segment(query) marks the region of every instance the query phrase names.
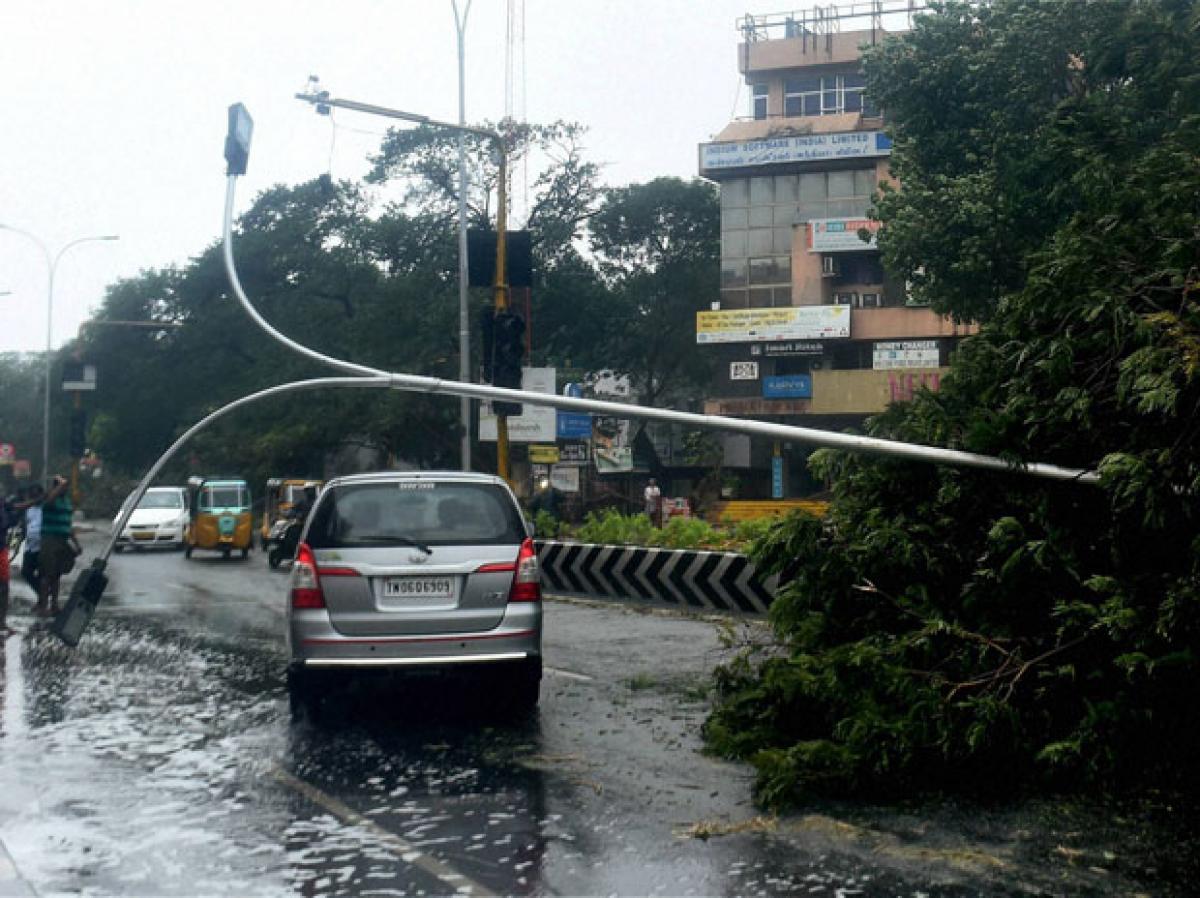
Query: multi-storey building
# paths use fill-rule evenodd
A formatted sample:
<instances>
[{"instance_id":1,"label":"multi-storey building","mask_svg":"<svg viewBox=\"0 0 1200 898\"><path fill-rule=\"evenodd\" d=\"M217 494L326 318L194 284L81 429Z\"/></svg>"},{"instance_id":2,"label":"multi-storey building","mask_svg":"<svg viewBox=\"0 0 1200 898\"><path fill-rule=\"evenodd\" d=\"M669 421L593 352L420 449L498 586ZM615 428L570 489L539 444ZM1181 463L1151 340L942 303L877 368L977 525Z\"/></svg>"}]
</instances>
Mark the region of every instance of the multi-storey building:
<instances>
[{"instance_id":1,"label":"multi-storey building","mask_svg":"<svg viewBox=\"0 0 1200 898\"><path fill-rule=\"evenodd\" d=\"M721 297L719 306L697 315L697 349L715 356L717 375L704 411L713 414L764 417L808 426L839 429L854 425L921 386L937 389L952 349L972 329L909 303L904 283L893 280L883 269L872 235L878 224L866 217L874 193L889 176L891 144L885 132L885 115L866 94L861 65L862 47L882 40L886 28L906 28L917 0L870 0L866 3L741 18L737 65L749 88L750 116L735 120L699 149L699 174L719 183L721 203ZM727 441L726 463L747 468L750 493L779 496L786 488L780 470L786 464L767 459L779 449L732 438ZM797 454L791 469L803 471L803 459Z\"/></svg>"}]
</instances>

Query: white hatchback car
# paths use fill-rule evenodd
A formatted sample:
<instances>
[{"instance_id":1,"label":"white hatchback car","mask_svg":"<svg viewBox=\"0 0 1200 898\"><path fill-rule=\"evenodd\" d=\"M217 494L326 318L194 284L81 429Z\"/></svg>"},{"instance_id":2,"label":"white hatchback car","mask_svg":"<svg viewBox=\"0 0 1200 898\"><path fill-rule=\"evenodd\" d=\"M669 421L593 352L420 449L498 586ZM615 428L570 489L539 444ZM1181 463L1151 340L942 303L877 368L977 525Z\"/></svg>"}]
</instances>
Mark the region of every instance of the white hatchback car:
<instances>
[{"instance_id":1,"label":"white hatchback car","mask_svg":"<svg viewBox=\"0 0 1200 898\"><path fill-rule=\"evenodd\" d=\"M166 547L178 549L184 547L184 533L188 520L188 500L186 488L181 487L153 487L148 490L134 510L114 546L115 552L121 552L126 547ZM121 517L119 512L113 521L114 528ZM122 511L127 505L132 495L122 504Z\"/></svg>"},{"instance_id":2,"label":"white hatchback car","mask_svg":"<svg viewBox=\"0 0 1200 898\"><path fill-rule=\"evenodd\" d=\"M369 675L372 671L476 671L496 690L496 701L521 714L536 706L542 673L542 608L539 565L530 527L507 483L495 476L459 472L388 472L339 478L327 484L308 519L293 563L287 613L289 655L288 683L294 709L317 710L329 681Z\"/></svg>"}]
</instances>

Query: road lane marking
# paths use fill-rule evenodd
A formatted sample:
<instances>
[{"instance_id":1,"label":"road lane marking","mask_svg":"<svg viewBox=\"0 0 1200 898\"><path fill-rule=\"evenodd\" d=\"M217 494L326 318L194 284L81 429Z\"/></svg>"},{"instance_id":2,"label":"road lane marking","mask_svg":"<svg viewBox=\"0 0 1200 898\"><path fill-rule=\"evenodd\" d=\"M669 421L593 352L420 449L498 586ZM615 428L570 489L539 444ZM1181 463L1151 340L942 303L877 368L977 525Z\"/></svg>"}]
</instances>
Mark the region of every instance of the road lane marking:
<instances>
[{"instance_id":1,"label":"road lane marking","mask_svg":"<svg viewBox=\"0 0 1200 898\"><path fill-rule=\"evenodd\" d=\"M591 682L595 679L590 676L552 667L546 666L543 671L553 675L585 682Z\"/></svg>"},{"instance_id":2,"label":"road lane marking","mask_svg":"<svg viewBox=\"0 0 1200 898\"><path fill-rule=\"evenodd\" d=\"M497 894L446 864L423 852L401 837L385 829L319 789L291 774L277 765L273 765L270 772L274 779L330 812L344 822L366 829L404 862L416 867L429 874L448 887L449 893L491 897Z\"/></svg>"}]
</instances>

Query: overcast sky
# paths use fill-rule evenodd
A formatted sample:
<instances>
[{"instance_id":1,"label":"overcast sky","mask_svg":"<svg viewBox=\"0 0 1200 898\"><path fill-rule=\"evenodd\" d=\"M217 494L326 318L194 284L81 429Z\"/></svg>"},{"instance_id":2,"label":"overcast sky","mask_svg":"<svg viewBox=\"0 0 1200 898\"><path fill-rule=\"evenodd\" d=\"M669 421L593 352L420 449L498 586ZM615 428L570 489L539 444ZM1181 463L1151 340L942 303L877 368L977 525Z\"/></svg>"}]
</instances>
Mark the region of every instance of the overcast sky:
<instances>
[{"instance_id":1,"label":"overcast sky","mask_svg":"<svg viewBox=\"0 0 1200 898\"><path fill-rule=\"evenodd\" d=\"M276 182L297 183L331 169L335 178L358 178L386 125L385 120L341 111L331 153L331 122L293 98L313 73L333 95L457 121L456 40L451 0L203 0L2 0L0 14L4 131L0 147L0 223L32 232L54 254L76 238L117 233L120 242L78 244L62 256L55 278L53 344L60 347L102 300L106 285L148 269L186 263L220 235L225 186L222 151L227 105L244 101L256 121L250 169L237 190L239 214L260 190ZM603 166L605 183L614 185L696 173L697 146L747 108L736 70L737 18L747 12L775 12L775 5L748 9L745 0L525 0L523 68L515 66L514 111L532 122L572 119L588 126L587 156ZM46 338L46 263L37 245L16 233L0 233L0 298L0 351L44 349ZM505 67L507 1L473 0L467 30L467 119L497 119L506 112Z\"/></svg>"}]
</instances>

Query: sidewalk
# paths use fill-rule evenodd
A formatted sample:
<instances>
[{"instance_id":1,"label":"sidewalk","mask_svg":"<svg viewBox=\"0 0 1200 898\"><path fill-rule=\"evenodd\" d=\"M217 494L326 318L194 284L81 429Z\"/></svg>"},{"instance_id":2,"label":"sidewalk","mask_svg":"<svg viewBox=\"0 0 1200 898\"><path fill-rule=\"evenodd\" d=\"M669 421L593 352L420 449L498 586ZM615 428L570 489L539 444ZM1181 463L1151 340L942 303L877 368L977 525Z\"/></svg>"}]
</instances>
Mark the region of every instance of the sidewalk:
<instances>
[{"instance_id":1,"label":"sidewalk","mask_svg":"<svg viewBox=\"0 0 1200 898\"><path fill-rule=\"evenodd\" d=\"M38 892L22 875L16 862L2 838L0 838L0 898L38 898ZM37 598L18 574L10 581L10 613L27 603L31 607ZM92 522L77 520L76 525L78 530L90 537L100 529ZM17 559L11 559L11 568L14 574L19 572L19 554ZM84 553L90 556L95 550L93 545L87 545ZM68 586L74 578L69 575L64 581L64 586ZM0 831L3 826L3 818L8 814L0 814ZM4 743L0 740L0 753Z\"/></svg>"}]
</instances>

